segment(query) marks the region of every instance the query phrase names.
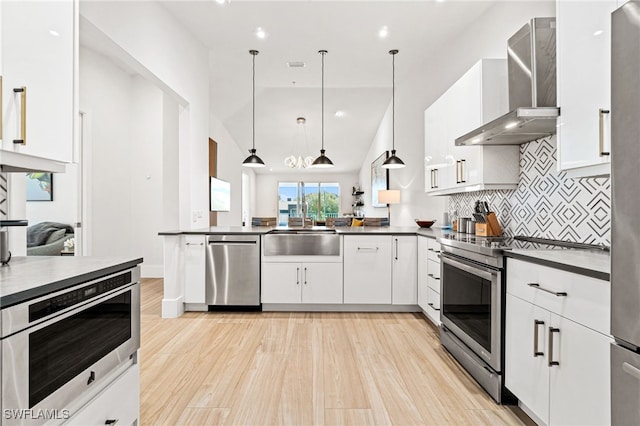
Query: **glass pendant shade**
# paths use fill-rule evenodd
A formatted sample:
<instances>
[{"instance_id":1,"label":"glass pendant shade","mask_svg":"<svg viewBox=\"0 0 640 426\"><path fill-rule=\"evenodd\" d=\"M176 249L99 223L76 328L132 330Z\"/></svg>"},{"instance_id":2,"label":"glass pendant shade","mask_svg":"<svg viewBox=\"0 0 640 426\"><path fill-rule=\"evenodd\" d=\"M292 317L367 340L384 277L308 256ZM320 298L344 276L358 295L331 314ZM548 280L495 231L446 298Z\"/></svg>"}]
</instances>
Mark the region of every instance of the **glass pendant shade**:
<instances>
[{"instance_id":1,"label":"glass pendant shade","mask_svg":"<svg viewBox=\"0 0 640 426\"><path fill-rule=\"evenodd\" d=\"M244 160L242 165L246 167L256 168L265 167L265 165L262 159L256 155L256 150L254 149L250 149L249 152L250 152L250 156L249 156Z\"/></svg>"},{"instance_id":2,"label":"glass pendant shade","mask_svg":"<svg viewBox=\"0 0 640 426\"><path fill-rule=\"evenodd\" d=\"M333 162L325 155L325 150L321 149L320 153L321 152L320 156L313 161L312 166L316 168L330 168L334 166Z\"/></svg>"},{"instance_id":3,"label":"glass pendant shade","mask_svg":"<svg viewBox=\"0 0 640 426\"><path fill-rule=\"evenodd\" d=\"M387 169L393 169L406 167L403 161L398 157L397 157L395 153L396 153L395 149L393 150L392 151L392 155L384 161L381 167Z\"/></svg>"}]
</instances>

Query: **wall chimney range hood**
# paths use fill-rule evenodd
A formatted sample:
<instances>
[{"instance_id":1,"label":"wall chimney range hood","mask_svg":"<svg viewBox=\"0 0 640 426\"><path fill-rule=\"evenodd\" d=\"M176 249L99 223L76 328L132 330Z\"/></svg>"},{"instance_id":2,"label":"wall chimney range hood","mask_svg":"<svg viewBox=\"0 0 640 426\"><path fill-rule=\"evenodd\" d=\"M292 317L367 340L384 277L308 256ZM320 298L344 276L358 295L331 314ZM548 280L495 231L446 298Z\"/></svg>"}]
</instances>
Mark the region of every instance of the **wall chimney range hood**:
<instances>
[{"instance_id":1,"label":"wall chimney range hood","mask_svg":"<svg viewBox=\"0 0 640 426\"><path fill-rule=\"evenodd\" d=\"M456 139L454 145L515 145L529 142L555 134L557 129L557 118L560 114L560 109L556 105L556 41L555 18L533 18L508 40L508 76L509 106L510 112Z\"/></svg>"}]
</instances>

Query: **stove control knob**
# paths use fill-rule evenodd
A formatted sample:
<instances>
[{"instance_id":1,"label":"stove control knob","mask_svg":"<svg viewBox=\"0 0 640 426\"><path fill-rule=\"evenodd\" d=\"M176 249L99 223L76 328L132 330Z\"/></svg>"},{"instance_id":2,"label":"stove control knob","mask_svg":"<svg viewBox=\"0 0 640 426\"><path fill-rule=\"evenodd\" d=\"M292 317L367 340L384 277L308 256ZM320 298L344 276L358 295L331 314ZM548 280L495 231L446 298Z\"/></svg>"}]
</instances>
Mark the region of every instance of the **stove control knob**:
<instances>
[{"instance_id":1,"label":"stove control knob","mask_svg":"<svg viewBox=\"0 0 640 426\"><path fill-rule=\"evenodd\" d=\"M501 244L502 243L495 241L497 242L491 242L491 248L500 248Z\"/></svg>"},{"instance_id":2,"label":"stove control knob","mask_svg":"<svg viewBox=\"0 0 640 426\"><path fill-rule=\"evenodd\" d=\"M482 240L481 243L482 246L485 247L489 247L489 243L490 245L489 241L486 240Z\"/></svg>"}]
</instances>

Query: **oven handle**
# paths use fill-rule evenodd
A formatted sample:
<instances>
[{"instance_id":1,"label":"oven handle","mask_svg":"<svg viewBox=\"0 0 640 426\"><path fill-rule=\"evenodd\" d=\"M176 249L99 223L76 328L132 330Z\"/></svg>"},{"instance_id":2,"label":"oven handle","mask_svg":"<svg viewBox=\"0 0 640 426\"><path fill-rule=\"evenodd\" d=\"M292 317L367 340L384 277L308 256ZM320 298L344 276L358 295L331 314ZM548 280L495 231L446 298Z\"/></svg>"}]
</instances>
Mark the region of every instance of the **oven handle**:
<instances>
[{"instance_id":1,"label":"oven handle","mask_svg":"<svg viewBox=\"0 0 640 426\"><path fill-rule=\"evenodd\" d=\"M490 268L484 267L480 265L468 263L460 260L455 260L443 253L441 255L441 261L445 263L455 267L469 273L491 281L492 277L497 275L498 271Z\"/></svg>"}]
</instances>

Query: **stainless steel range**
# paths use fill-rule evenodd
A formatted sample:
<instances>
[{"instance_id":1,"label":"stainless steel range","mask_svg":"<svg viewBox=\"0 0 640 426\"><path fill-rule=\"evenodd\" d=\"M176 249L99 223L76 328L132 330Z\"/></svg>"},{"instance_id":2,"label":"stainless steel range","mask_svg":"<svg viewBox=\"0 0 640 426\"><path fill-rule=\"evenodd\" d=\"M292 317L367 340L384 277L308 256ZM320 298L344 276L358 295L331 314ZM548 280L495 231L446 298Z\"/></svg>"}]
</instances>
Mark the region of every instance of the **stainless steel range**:
<instances>
[{"instance_id":1,"label":"stainless steel range","mask_svg":"<svg viewBox=\"0 0 640 426\"><path fill-rule=\"evenodd\" d=\"M512 239L490 237L478 237L466 234L449 234L441 239L441 343L498 403L511 402L513 398L504 387L503 371L504 357L504 329L505 271L504 250L511 246Z\"/></svg>"}]
</instances>

